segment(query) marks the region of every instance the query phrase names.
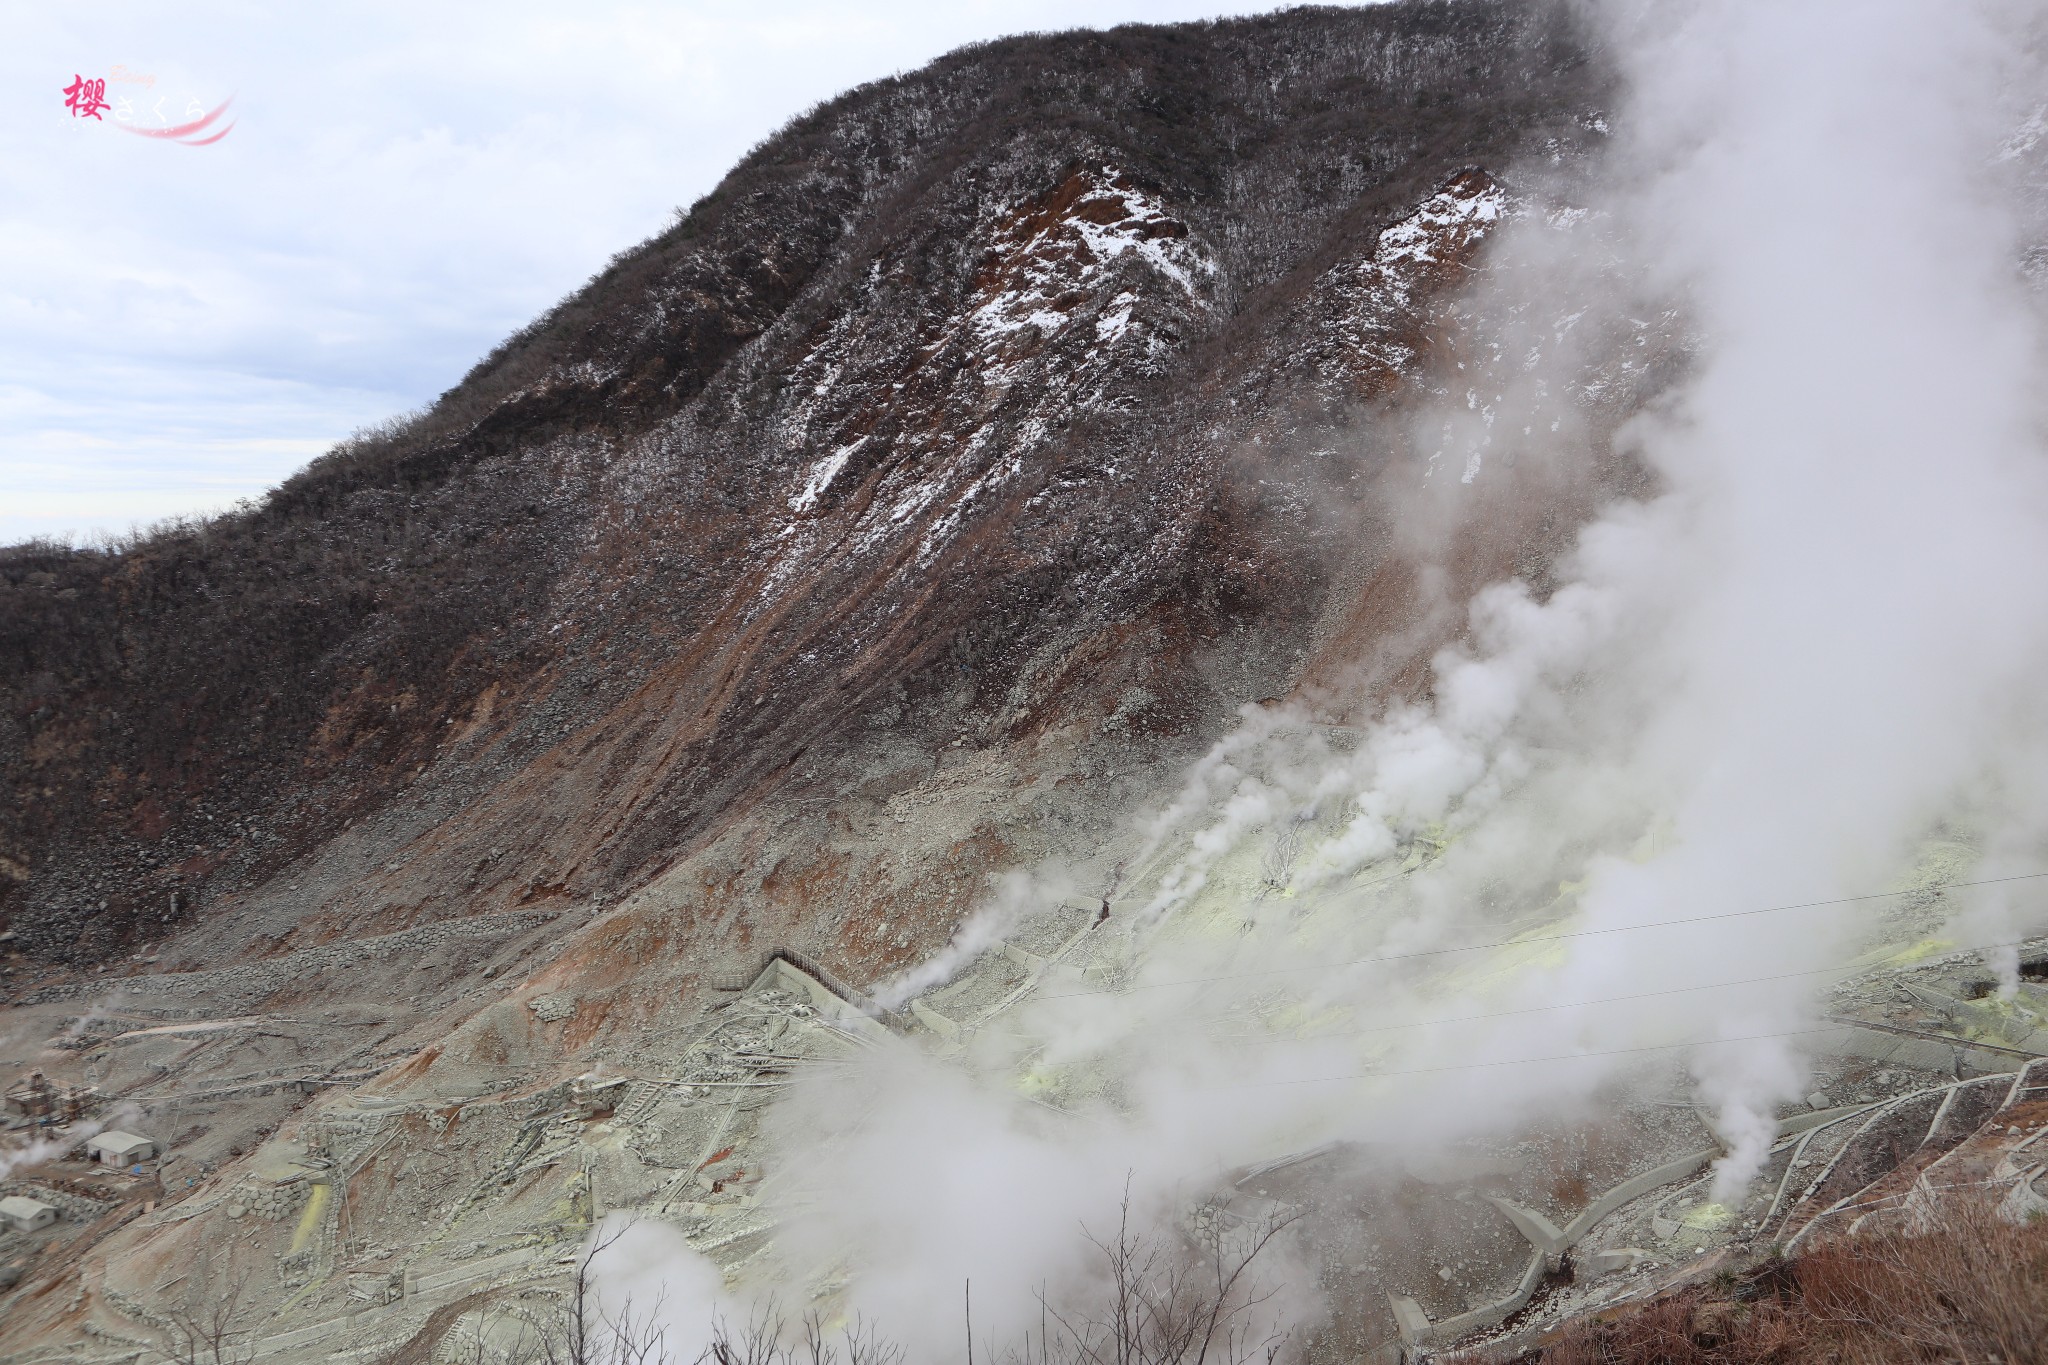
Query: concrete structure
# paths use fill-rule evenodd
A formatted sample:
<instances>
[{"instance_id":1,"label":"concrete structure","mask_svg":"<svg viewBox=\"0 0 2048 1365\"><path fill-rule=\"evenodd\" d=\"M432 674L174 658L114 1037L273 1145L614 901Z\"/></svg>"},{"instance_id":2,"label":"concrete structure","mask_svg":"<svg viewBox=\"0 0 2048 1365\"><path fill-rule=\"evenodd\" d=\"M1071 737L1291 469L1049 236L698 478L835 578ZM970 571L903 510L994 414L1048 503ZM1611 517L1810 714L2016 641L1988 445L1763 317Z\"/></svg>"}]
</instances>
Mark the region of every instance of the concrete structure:
<instances>
[{"instance_id":1,"label":"concrete structure","mask_svg":"<svg viewBox=\"0 0 2048 1365\"><path fill-rule=\"evenodd\" d=\"M572 1080L569 1089L569 1108L581 1118L589 1118L614 1112L630 1081L625 1077L602 1078L591 1072Z\"/></svg>"},{"instance_id":2,"label":"concrete structure","mask_svg":"<svg viewBox=\"0 0 2048 1365\"><path fill-rule=\"evenodd\" d=\"M59 1216L59 1210L50 1204L24 1196L17 1195L0 1198L0 1223L13 1231L26 1232L38 1230L53 1224Z\"/></svg>"},{"instance_id":3,"label":"concrete structure","mask_svg":"<svg viewBox=\"0 0 2048 1365\"><path fill-rule=\"evenodd\" d=\"M75 1122L96 1099L96 1088L56 1085L40 1071L31 1071L24 1076L4 1096L8 1116L35 1121Z\"/></svg>"},{"instance_id":4,"label":"concrete structure","mask_svg":"<svg viewBox=\"0 0 2048 1365\"><path fill-rule=\"evenodd\" d=\"M87 1151L93 1159L103 1164L124 1166L151 1159L156 1153L156 1146L151 1139L119 1130L110 1130L92 1137L87 1144Z\"/></svg>"},{"instance_id":5,"label":"concrete structure","mask_svg":"<svg viewBox=\"0 0 2048 1365\"><path fill-rule=\"evenodd\" d=\"M27 1118L49 1117L52 1109L52 1100L57 1088L39 1071L34 1071L21 1078L17 1085L7 1091L5 1097L6 1109L11 1116Z\"/></svg>"}]
</instances>

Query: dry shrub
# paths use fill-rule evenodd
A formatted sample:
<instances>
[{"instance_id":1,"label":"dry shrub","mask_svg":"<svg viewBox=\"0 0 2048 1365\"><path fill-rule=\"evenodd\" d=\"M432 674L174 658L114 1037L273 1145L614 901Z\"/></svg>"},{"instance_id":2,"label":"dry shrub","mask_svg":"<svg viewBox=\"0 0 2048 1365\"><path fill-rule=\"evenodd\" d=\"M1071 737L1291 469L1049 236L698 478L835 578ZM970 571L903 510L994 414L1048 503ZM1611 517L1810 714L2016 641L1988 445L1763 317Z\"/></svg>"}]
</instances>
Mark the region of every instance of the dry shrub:
<instances>
[{"instance_id":1,"label":"dry shrub","mask_svg":"<svg viewBox=\"0 0 2048 1365\"><path fill-rule=\"evenodd\" d=\"M1938 1204L1917 1229L1880 1231L1828 1241L1790 1261L1772 1262L1732 1282L1688 1288L1610 1320L1573 1323L1542 1354L1543 1365L1929 1365L1944 1361L1965 1365L2048 1365L2048 1218L2019 1225L2000 1219L1986 1199L1953 1197Z\"/></svg>"}]
</instances>

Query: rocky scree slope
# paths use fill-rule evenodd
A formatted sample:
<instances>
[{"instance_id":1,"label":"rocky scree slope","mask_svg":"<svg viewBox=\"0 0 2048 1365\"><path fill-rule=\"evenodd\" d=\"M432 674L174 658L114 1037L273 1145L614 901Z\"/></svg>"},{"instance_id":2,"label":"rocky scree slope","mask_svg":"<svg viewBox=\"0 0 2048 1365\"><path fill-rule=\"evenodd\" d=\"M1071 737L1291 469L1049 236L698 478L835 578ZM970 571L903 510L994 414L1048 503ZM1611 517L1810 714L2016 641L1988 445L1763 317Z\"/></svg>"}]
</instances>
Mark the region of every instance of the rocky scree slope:
<instances>
[{"instance_id":1,"label":"rocky scree slope","mask_svg":"<svg viewBox=\"0 0 2048 1365\"><path fill-rule=\"evenodd\" d=\"M940 934L995 869L1042 854L1214 734L1239 704L1288 693L1334 648L1421 610L1385 554L1387 440L1337 448L1316 433L1387 429L1442 338L1437 306L1471 267L1517 159L1597 147L1608 78L1561 6L1409 3L1186 26L1019 38L972 48L818 107L757 149L710 195L495 351L426 412L344 443L254 507L94 552L31 544L0 553L0 906L32 964L143 953L194 918L235 925L207 953L259 955L518 906L609 902L715 847L696 884L721 942L790 933L858 977L916 949L858 928L899 904ZM877 872L890 803L965 752L1015 761L1032 798L927 836L928 856ZM1468 559L1475 578L1543 553L1557 517L1477 536Z\"/></svg>"}]
</instances>

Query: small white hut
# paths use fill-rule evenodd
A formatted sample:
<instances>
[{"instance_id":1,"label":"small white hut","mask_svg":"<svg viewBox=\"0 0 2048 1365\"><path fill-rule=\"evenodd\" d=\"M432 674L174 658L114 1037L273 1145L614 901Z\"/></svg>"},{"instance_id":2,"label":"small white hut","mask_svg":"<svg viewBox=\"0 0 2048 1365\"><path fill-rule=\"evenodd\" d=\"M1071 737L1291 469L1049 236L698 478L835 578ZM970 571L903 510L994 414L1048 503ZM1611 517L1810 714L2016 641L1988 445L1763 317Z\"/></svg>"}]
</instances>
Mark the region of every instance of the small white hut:
<instances>
[{"instance_id":1,"label":"small white hut","mask_svg":"<svg viewBox=\"0 0 2048 1365\"><path fill-rule=\"evenodd\" d=\"M49 1226L57 1220L60 1211L50 1204L25 1196L16 1195L0 1198L0 1223L15 1231L30 1232Z\"/></svg>"},{"instance_id":2,"label":"small white hut","mask_svg":"<svg viewBox=\"0 0 2048 1365\"><path fill-rule=\"evenodd\" d=\"M110 1130L94 1136L86 1143L89 1156L102 1164L124 1166L151 1159L157 1151L152 1139L119 1130Z\"/></svg>"}]
</instances>

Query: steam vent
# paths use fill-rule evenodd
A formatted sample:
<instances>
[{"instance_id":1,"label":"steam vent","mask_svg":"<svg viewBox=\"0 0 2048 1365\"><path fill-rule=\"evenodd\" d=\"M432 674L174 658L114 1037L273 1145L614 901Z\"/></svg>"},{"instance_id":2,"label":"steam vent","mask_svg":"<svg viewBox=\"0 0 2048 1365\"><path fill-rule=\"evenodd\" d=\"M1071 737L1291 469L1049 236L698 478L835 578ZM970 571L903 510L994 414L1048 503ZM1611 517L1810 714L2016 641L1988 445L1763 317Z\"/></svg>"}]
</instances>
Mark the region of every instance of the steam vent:
<instances>
[{"instance_id":1,"label":"steam vent","mask_svg":"<svg viewBox=\"0 0 2048 1365\"><path fill-rule=\"evenodd\" d=\"M1544 0L1399 0L1385 5L1004 38L852 90L789 122L661 233L622 253L420 413L344 440L257 502L92 549L39 540L0 551L0 1083L0 1363L717 1361L753 1365L1224 1365L1928 1359L1869 1335L1908 1322L1955 1360L2042 1361L2048 1297L2048 422L2048 33L2038 12L1976 1L1934 19L1710 0L1656 17ZM1824 1286L1880 1296L1886 1311L1817 1308ZM1737 1354L1768 1325L1782 1354Z\"/></svg>"}]
</instances>

